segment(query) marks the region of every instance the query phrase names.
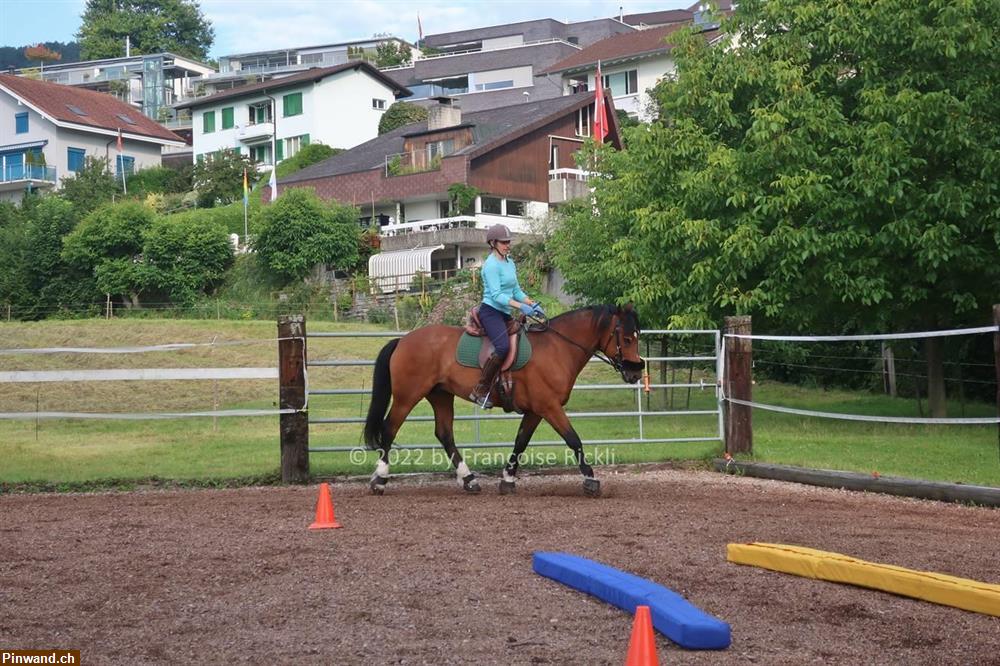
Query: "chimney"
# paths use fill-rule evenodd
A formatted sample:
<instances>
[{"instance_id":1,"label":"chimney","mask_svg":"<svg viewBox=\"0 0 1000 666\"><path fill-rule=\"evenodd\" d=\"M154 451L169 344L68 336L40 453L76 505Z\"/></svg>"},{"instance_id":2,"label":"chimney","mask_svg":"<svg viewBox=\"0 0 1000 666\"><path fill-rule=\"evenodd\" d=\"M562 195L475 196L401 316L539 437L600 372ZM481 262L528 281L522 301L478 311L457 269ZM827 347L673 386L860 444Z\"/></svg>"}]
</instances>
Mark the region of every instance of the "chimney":
<instances>
[{"instance_id":1,"label":"chimney","mask_svg":"<svg viewBox=\"0 0 1000 666\"><path fill-rule=\"evenodd\" d=\"M446 97L433 97L431 101L437 102L428 108L428 130L436 130L459 125L462 121L462 116L461 109L457 102L454 98Z\"/></svg>"}]
</instances>

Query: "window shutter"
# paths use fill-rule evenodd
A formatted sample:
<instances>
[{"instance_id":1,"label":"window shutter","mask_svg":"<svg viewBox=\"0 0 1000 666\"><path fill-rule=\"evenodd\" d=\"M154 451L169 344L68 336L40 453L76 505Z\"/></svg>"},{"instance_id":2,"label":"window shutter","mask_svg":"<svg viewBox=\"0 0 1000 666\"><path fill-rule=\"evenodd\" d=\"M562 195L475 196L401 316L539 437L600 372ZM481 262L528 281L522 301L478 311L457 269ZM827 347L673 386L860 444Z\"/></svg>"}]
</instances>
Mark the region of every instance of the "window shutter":
<instances>
[{"instance_id":1,"label":"window shutter","mask_svg":"<svg viewBox=\"0 0 1000 666\"><path fill-rule=\"evenodd\" d=\"M215 131L215 112L213 111L203 113L203 133L211 133Z\"/></svg>"},{"instance_id":2,"label":"window shutter","mask_svg":"<svg viewBox=\"0 0 1000 666\"><path fill-rule=\"evenodd\" d=\"M276 161L280 161L284 159L284 140L280 139L275 141L276 157Z\"/></svg>"},{"instance_id":3,"label":"window shutter","mask_svg":"<svg viewBox=\"0 0 1000 666\"><path fill-rule=\"evenodd\" d=\"M306 146L310 144L310 136L309 134L305 134L301 136L301 144L302 146Z\"/></svg>"},{"instance_id":4,"label":"window shutter","mask_svg":"<svg viewBox=\"0 0 1000 666\"><path fill-rule=\"evenodd\" d=\"M302 92L285 95L283 98L283 114L285 117L302 114Z\"/></svg>"},{"instance_id":5,"label":"window shutter","mask_svg":"<svg viewBox=\"0 0 1000 666\"><path fill-rule=\"evenodd\" d=\"M222 108L222 129L229 129L233 128L235 124L234 119L234 107Z\"/></svg>"}]
</instances>

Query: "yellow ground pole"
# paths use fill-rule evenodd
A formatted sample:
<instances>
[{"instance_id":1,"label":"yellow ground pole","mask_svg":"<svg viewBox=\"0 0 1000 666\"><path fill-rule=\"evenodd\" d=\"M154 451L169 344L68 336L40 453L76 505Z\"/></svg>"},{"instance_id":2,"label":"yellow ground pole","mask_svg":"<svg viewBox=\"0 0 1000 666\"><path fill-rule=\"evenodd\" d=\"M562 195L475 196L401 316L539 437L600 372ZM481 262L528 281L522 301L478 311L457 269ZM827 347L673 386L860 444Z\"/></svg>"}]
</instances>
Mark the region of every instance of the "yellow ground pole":
<instances>
[{"instance_id":1,"label":"yellow ground pole","mask_svg":"<svg viewBox=\"0 0 1000 666\"><path fill-rule=\"evenodd\" d=\"M759 543L731 544L727 548L728 561L816 579L865 587L971 611L1000 617L1000 585L991 584L932 572L926 572L866 561L841 554L782 544Z\"/></svg>"}]
</instances>

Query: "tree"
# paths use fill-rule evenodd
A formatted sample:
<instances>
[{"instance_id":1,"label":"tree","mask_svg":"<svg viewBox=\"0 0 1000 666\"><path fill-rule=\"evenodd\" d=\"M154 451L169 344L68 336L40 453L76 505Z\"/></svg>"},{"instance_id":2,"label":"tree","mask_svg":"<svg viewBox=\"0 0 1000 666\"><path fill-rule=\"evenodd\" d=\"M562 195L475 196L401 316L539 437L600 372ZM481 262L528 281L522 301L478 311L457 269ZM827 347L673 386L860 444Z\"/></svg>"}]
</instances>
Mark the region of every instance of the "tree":
<instances>
[{"instance_id":1,"label":"tree","mask_svg":"<svg viewBox=\"0 0 1000 666\"><path fill-rule=\"evenodd\" d=\"M674 50L678 75L657 87L661 122L629 132L628 152L600 151L592 205L576 206L558 236L556 261L578 293L634 300L653 321L669 321L673 326L712 325L725 313L754 314L757 329L861 332L949 327L987 320L1000 283L1000 161L1000 128L994 117L1000 93L1000 70L995 65L995 36L1000 25L1000 4L929 2L828 3L823 0L745 0L723 30L722 43L710 46L698 34L679 35ZM929 344L932 377L940 363ZM943 414L940 389L931 413Z\"/></svg>"},{"instance_id":2,"label":"tree","mask_svg":"<svg viewBox=\"0 0 1000 666\"><path fill-rule=\"evenodd\" d=\"M111 201L115 195L121 192L121 184L108 170L108 159L86 156L83 168L76 172L74 176L62 178L59 196L73 204L78 216L84 216L103 204Z\"/></svg>"},{"instance_id":3,"label":"tree","mask_svg":"<svg viewBox=\"0 0 1000 666\"><path fill-rule=\"evenodd\" d=\"M311 189L297 188L283 193L274 203L263 210L260 216L260 231L253 241L253 246L264 265L271 271L289 282L304 279L317 264L326 264L341 268L348 268L356 264L358 252L357 242L359 213L356 207L321 201Z\"/></svg>"},{"instance_id":4,"label":"tree","mask_svg":"<svg viewBox=\"0 0 1000 666\"><path fill-rule=\"evenodd\" d=\"M198 295L221 281L226 269L233 262L233 254L226 227L204 216L203 211L195 211L185 216L159 216L143 234L143 278L146 289L155 289L172 303L191 305Z\"/></svg>"},{"instance_id":5,"label":"tree","mask_svg":"<svg viewBox=\"0 0 1000 666\"><path fill-rule=\"evenodd\" d=\"M256 168L248 157L235 150L222 150L195 165L193 172L193 185L198 194L198 206L205 207L229 204L241 198L243 193L243 176L245 169L251 178L256 176Z\"/></svg>"},{"instance_id":6,"label":"tree","mask_svg":"<svg viewBox=\"0 0 1000 666\"><path fill-rule=\"evenodd\" d=\"M43 44L36 44L36 45L24 48L24 57L33 62L38 61L40 70L44 70L44 63L61 60L62 56L59 52L50 49Z\"/></svg>"},{"instance_id":7,"label":"tree","mask_svg":"<svg viewBox=\"0 0 1000 666\"><path fill-rule=\"evenodd\" d=\"M140 307L140 298L147 285L143 262L143 234L153 225L154 215L150 209L135 201L105 205L93 211L69 234L64 238L62 257L72 267L94 276L99 292L125 297L127 306Z\"/></svg>"},{"instance_id":8,"label":"tree","mask_svg":"<svg viewBox=\"0 0 1000 666\"><path fill-rule=\"evenodd\" d=\"M383 68L406 65L412 62L412 51L408 45L392 41L384 41L377 44L375 51L375 56L374 63L376 67Z\"/></svg>"},{"instance_id":9,"label":"tree","mask_svg":"<svg viewBox=\"0 0 1000 666\"><path fill-rule=\"evenodd\" d=\"M412 123L426 120L428 116L427 110L423 107L410 103L399 101L394 103L385 111L380 120L378 130L379 135L387 133L397 128Z\"/></svg>"},{"instance_id":10,"label":"tree","mask_svg":"<svg viewBox=\"0 0 1000 666\"><path fill-rule=\"evenodd\" d=\"M214 30L194 0L87 0L78 36L84 60L125 56L125 39L129 37L132 54L148 54L167 52L199 59L206 59L214 39Z\"/></svg>"}]
</instances>

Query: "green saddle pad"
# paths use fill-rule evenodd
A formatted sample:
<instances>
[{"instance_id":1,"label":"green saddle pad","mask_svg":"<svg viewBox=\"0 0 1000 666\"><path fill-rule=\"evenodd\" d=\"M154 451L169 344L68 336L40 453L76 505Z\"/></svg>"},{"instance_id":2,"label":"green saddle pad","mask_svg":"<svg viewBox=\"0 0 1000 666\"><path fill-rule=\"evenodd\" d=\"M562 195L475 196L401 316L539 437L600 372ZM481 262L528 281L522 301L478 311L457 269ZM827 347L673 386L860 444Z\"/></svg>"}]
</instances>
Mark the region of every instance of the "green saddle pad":
<instances>
[{"instance_id":1,"label":"green saddle pad","mask_svg":"<svg viewBox=\"0 0 1000 666\"><path fill-rule=\"evenodd\" d=\"M488 339L484 336L480 337L471 336L467 333L463 333L458 344L456 354L457 360L462 366L479 368L478 358L482 342ZM523 367L530 359L532 352L531 344L526 334L522 334L519 339L517 354L511 370L517 370Z\"/></svg>"}]
</instances>

